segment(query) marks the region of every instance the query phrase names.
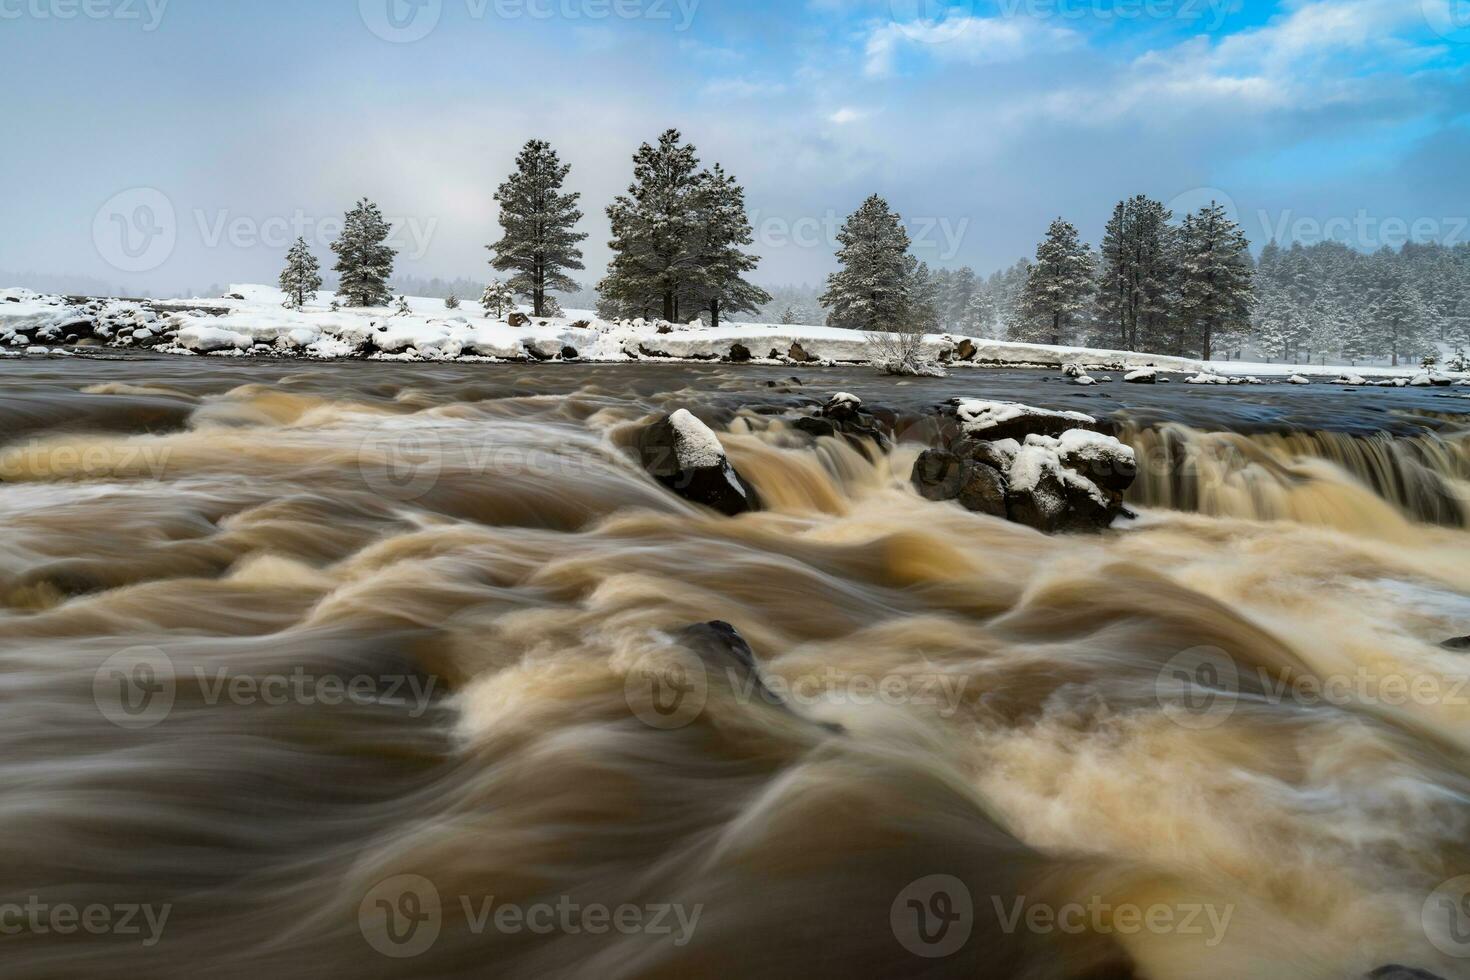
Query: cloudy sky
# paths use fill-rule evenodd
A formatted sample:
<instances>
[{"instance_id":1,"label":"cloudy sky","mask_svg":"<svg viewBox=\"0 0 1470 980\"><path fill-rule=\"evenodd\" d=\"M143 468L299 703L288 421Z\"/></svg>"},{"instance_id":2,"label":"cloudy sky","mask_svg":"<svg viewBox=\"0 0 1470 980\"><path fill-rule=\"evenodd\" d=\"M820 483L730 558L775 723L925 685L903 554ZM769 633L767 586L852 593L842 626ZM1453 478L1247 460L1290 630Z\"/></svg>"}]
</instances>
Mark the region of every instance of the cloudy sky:
<instances>
[{"instance_id":1,"label":"cloudy sky","mask_svg":"<svg viewBox=\"0 0 1470 980\"><path fill-rule=\"evenodd\" d=\"M1470 4L1463 0L958 0L111 0L0 0L0 113L6 132L0 164L0 276L81 276L138 291L170 292L232 281L273 281L288 241L303 233L323 256L342 212L357 196L370 195L397 224L402 271L483 279L497 212L490 195L527 137L549 138L573 167L570 184L584 194L590 283L607 259L605 204L629 182L631 151L671 125L746 183L766 284L820 280L831 268L835 226L869 193L880 192L904 215L923 259L988 272L1030 252L1052 216L1065 215L1095 242L1113 202L1143 192L1187 210L1219 197L1234 209L1252 240L1339 238L1366 249L1416 238L1470 242Z\"/></svg>"}]
</instances>

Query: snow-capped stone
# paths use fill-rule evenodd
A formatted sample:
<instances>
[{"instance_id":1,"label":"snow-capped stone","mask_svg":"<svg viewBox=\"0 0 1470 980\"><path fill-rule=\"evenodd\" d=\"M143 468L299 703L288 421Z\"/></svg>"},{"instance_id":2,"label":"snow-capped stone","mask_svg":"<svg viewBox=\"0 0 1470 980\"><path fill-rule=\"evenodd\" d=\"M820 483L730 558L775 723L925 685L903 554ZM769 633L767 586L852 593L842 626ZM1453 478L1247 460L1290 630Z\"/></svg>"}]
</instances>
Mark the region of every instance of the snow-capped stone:
<instances>
[{"instance_id":1,"label":"snow-capped stone","mask_svg":"<svg viewBox=\"0 0 1470 980\"><path fill-rule=\"evenodd\" d=\"M964 433L947 447L924 452L916 464L911 479L921 495L931 500L957 500L969 510L1003 516L1047 533L1066 530L1095 530L1108 527L1123 510L1122 493L1136 480L1136 456L1131 448L1096 430L1096 421L1079 413L1063 413L1012 403L987 402L976 399L955 399L953 404ZM1024 444L1006 433L1026 424L1043 431L1019 432Z\"/></svg>"},{"instance_id":2,"label":"snow-capped stone","mask_svg":"<svg viewBox=\"0 0 1470 980\"><path fill-rule=\"evenodd\" d=\"M1056 436L1072 428L1098 429L1098 421L1091 416L1072 411L1054 411L1011 402L1001 402L978 399L956 398L949 403L965 435L988 440L1015 439L1019 441L1032 434Z\"/></svg>"},{"instance_id":3,"label":"snow-capped stone","mask_svg":"<svg viewBox=\"0 0 1470 980\"><path fill-rule=\"evenodd\" d=\"M1291 376L1287 383L1297 385L1310 385L1312 382L1307 378L1299 374Z\"/></svg>"},{"instance_id":4,"label":"snow-capped stone","mask_svg":"<svg viewBox=\"0 0 1470 980\"><path fill-rule=\"evenodd\" d=\"M1123 379L1125 383L1142 384L1157 384L1157 370L1150 368L1135 370L1125 375Z\"/></svg>"},{"instance_id":5,"label":"snow-capped stone","mask_svg":"<svg viewBox=\"0 0 1470 980\"><path fill-rule=\"evenodd\" d=\"M1450 386L1454 380L1438 372L1426 371L1418 374L1411 379L1408 384L1415 387Z\"/></svg>"},{"instance_id":6,"label":"snow-capped stone","mask_svg":"<svg viewBox=\"0 0 1470 980\"><path fill-rule=\"evenodd\" d=\"M1185 379L1185 384L1198 385L1226 385L1230 384L1230 379L1223 376L1205 372L1201 373Z\"/></svg>"},{"instance_id":7,"label":"snow-capped stone","mask_svg":"<svg viewBox=\"0 0 1470 980\"><path fill-rule=\"evenodd\" d=\"M1076 377L1073 381L1074 384L1084 386L1091 386L1098 383L1096 379L1086 375Z\"/></svg>"},{"instance_id":8,"label":"snow-capped stone","mask_svg":"<svg viewBox=\"0 0 1470 980\"><path fill-rule=\"evenodd\" d=\"M1353 373L1346 373L1337 379L1337 383L1352 386L1362 386L1367 384L1367 381L1360 375Z\"/></svg>"},{"instance_id":9,"label":"snow-capped stone","mask_svg":"<svg viewBox=\"0 0 1470 980\"><path fill-rule=\"evenodd\" d=\"M681 409L644 427L635 438L636 446L643 468L670 490L687 500L710 507L729 516L760 509L760 501L757 493L730 464L718 436L705 424L685 409Z\"/></svg>"}]
</instances>

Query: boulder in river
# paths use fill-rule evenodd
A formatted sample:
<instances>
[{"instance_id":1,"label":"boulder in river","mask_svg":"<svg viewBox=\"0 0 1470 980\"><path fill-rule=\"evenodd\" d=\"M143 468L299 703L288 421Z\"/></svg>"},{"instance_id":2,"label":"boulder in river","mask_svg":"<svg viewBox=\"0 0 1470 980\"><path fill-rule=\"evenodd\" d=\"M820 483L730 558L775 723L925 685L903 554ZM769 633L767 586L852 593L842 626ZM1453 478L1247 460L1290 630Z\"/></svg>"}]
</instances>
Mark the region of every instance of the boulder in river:
<instances>
[{"instance_id":1,"label":"boulder in river","mask_svg":"<svg viewBox=\"0 0 1470 980\"><path fill-rule=\"evenodd\" d=\"M1020 441L1031 435L1058 436L1072 429L1100 430L1100 426L1096 419L1083 413L1068 411L1056 411L1010 402L1002 402L968 398L958 398L946 403L966 437L990 441L1013 439Z\"/></svg>"},{"instance_id":2,"label":"boulder in river","mask_svg":"<svg viewBox=\"0 0 1470 980\"><path fill-rule=\"evenodd\" d=\"M1443 649L1455 651L1470 651L1470 636L1462 636L1449 639L1444 641L1440 644Z\"/></svg>"},{"instance_id":3,"label":"boulder in river","mask_svg":"<svg viewBox=\"0 0 1470 980\"><path fill-rule=\"evenodd\" d=\"M761 505L757 492L732 466L718 437L711 429L688 411L681 409L650 424L638 433L636 444L643 467L666 487L685 499L711 508L729 516L759 510Z\"/></svg>"},{"instance_id":4,"label":"boulder in river","mask_svg":"<svg viewBox=\"0 0 1470 980\"><path fill-rule=\"evenodd\" d=\"M1157 384L1157 370L1150 368L1145 368L1133 371L1125 375L1123 379L1126 383L1139 384Z\"/></svg>"},{"instance_id":5,"label":"boulder in river","mask_svg":"<svg viewBox=\"0 0 1470 980\"><path fill-rule=\"evenodd\" d=\"M1381 967L1365 975L1364 980L1444 980L1444 978L1424 970L1394 964Z\"/></svg>"},{"instance_id":6,"label":"boulder in river","mask_svg":"<svg viewBox=\"0 0 1470 980\"><path fill-rule=\"evenodd\" d=\"M945 446L924 452L916 463L910 479L921 496L934 501L956 500L968 510L1004 518L1046 532L1103 530L1124 513L1123 494L1137 478L1135 451L1112 437L1098 432L1096 420L1078 413L1063 413L1021 405L963 400L955 408L965 433Z\"/></svg>"}]
</instances>

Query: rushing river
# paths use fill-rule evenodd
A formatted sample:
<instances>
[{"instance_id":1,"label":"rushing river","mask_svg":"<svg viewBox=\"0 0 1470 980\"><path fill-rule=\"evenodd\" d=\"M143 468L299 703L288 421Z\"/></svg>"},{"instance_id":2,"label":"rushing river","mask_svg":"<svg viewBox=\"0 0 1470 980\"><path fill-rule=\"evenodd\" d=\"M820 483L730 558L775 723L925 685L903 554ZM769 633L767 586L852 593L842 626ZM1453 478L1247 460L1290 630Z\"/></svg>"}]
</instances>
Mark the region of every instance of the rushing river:
<instances>
[{"instance_id":1,"label":"rushing river","mask_svg":"<svg viewBox=\"0 0 1470 980\"><path fill-rule=\"evenodd\" d=\"M903 385L850 369L800 370L671 366L305 364L136 359L0 363L0 971L6 978L929 976L1020 978L1354 978L1389 962L1470 977L1470 653L1439 645L1470 630L1470 402L1428 391L1104 386L1084 392L1032 373L980 372ZM1106 416L1141 453L1134 520L1098 537L1052 537L919 498L906 484L925 429L907 414L956 393L1005 397ZM644 474L625 451L640 420L683 406L710 420L769 510L728 520L680 501ZM890 456L792 432L778 415L840 389L893 409L906 436ZM732 623L753 647L765 685L709 656L680 629L714 619Z\"/></svg>"}]
</instances>

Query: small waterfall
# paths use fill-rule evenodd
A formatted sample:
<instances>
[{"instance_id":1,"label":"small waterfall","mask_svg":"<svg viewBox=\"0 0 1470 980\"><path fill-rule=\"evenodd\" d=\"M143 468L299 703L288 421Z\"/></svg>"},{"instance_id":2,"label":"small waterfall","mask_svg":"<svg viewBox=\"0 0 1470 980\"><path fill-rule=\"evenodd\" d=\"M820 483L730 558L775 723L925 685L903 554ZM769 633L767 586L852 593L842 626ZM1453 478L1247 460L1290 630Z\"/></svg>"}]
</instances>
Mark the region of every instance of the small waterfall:
<instances>
[{"instance_id":1,"label":"small waterfall","mask_svg":"<svg viewBox=\"0 0 1470 980\"><path fill-rule=\"evenodd\" d=\"M1252 434L1200 431L1178 423L1146 428L1125 426L1120 436L1137 450L1140 473L1129 499L1140 505L1262 520L1295 520L1360 530L1384 519L1367 495L1388 503L1403 519L1462 528L1470 515L1470 431L1451 431L1398 438L1382 433L1366 436L1320 431Z\"/></svg>"}]
</instances>

